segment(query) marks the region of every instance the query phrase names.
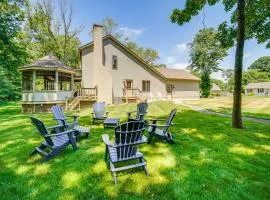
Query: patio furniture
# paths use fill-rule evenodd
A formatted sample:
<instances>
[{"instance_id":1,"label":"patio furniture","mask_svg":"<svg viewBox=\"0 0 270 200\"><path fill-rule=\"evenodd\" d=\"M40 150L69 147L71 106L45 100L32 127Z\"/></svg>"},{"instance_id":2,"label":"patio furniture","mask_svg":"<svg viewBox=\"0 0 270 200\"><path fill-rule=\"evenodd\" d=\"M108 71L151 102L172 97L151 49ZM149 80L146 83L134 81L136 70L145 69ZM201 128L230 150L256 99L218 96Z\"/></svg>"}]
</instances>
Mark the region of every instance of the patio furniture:
<instances>
[{"instance_id":1,"label":"patio furniture","mask_svg":"<svg viewBox=\"0 0 270 200\"><path fill-rule=\"evenodd\" d=\"M148 114L147 113L148 106L147 102L142 102L138 104L137 105L137 109L136 111L128 112L128 121L140 121L144 120L144 115ZM135 118L132 118L132 113L136 113L136 114Z\"/></svg>"},{"instance_id":2,"label":"patio furniture","mask_svg":"<svg viewBox=\"0 0 270 200\"><path fill-rule=\"evenodd\" d=\"M105 118L104 124L103 122L104 128L110 127L114 127L119 125L120 118L107 118L106 120Z\"/></svg>"},{"instance_id":3,"label":"patio furniture","mask_svg":"<svg viewBox=\"0 0 270 200\"><path fill-rule=\"evenodd\" d=\"M136 146L147 142L147 138L143 135L146 126L145 122L139 121L135 121L131 122L128 122L116 127L115 130L115 141L113 144L109 139L109 135L105 134L102 135L102 139L106 146L105 155L105 161L110 163L110 170L112 174L115 185L116 183L117 185L116 172L133 168L142 167L147 175L149 175L146 166L146 162L144 161L144 157L142 153L137 150ZM119 167L116 167L115 164L121 162L135 160L138 159L139 163L133 164L135 163L130 163L127 165Z\"/></svg>"},{"instance_id":4,"label":"patio furniture","mask_svg":"<svg viewBox=\"0 0 270 200\"><path fill-rule=\"evenodd\" d=\"M172 110L171 111L168 118L166 119L153 119L149 120L150 122L150 124L148 124L149 128L148 129L149 136L148 139L148 143L151 143L153 137L155 136L159 138L164 139L168 142L171 143L175 143L172 136L170 132L168 132L169 127L172 125L172 121L175 115L176 115L177 110L176 108ZM158 121L165 121L165 124L161 125L162 124L157 124Z\"/></svg>"},{"instance_id":5,"label":"patio furniture","mask_svg":"<svg viewBox=\"0 0 270 200\"><path fill-rule=\"evenodd\" d=\"M95 104L94 102L93 108L93 112L91 113L92 115L92 123L96 122L97 121L104 121L107 117L108 119L108 112L106 112L105 107L105 102L96 102Z\"/></svg>"},{"instance_id":6,"label":"patio furniture","mask_svg":"<svg viewBox=\"0 0 270 200\"><path fill-rule=\"evenodd\" d=\"M60 127L61 128L56 129L56 132L62 131L66 131L72 129L76 130L75 131L74 134L77 136L84 135L87 137L88 137L90 129L87 127L85 127L79 126L78 117L79 116L75 115L72 117L74 118L73 122L69 123L68 123L65 115L63 110L61 106L57 105L51 107L51 110L54 116L54 121L55 119Z\"/></svg>"},{"instance_id":7,"label":"patio furniture","mask_svg":"<svg viewBox=\"0 0 270 200\"><path fill-rule=\"evenodd\" d=\"M37 131L37 133L43 137L45 141L41 143L41 145L35 148L35 150L30 154L33 155L37 153L41 155L42 156L44 156L42 160L42 162L48 161L57 155L62 151L69 145L72 145L73 150L75 151L77 150L76 139L73 135L74 134L74 130L70 130L54 134L49 133L48 128L46 128L43 122L33 117L30 117L32 124L36 127ZM48 149L48 151L45 150Z\"/></svg>"}]
</instances>

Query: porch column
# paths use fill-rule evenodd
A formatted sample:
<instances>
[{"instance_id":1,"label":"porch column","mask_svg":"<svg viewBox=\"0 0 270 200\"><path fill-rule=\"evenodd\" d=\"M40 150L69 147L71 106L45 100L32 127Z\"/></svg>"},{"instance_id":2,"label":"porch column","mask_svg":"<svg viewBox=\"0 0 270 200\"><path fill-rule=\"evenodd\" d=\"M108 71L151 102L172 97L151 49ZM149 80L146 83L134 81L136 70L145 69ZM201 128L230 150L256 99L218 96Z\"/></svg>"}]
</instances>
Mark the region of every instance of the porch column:
<instances>
[{"instance_id":1,"label":"porch column","mask_svg":"<svg viewBox=\"0 0 270 200\"><path fill-rule=\"evenodd\" d=\"M58 91L59 90L58 85L58 71L56 71L55 74L55 91Z\"/></svg>"},{"instance_id":2,"label":"porch column","mask_svg":"<svg viewBox=\"0 0 270 200\"><path fill-rule=\"evenodd\" d=\"M74 76L75 75L71 74L71 91L75 90L74 89Z\"/></svg>"},{"instance_id":3,"label":"porch column","mask_svg":"<svg viewBox=\"0 0 270 200\"><path fill-rule=\"evenodd\" d=\"M36 70L33 70L32 77L32 91L35 92L36 88Z\"/></svg>"}]
</instances>

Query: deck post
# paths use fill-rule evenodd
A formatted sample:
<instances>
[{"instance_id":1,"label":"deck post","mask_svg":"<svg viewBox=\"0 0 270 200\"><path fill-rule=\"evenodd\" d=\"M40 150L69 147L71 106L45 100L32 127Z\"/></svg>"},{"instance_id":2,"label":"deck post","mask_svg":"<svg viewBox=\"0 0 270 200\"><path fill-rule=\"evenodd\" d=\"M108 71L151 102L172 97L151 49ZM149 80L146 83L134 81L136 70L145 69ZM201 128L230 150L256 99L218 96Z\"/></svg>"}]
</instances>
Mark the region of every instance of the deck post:
<instances>
[{"instance_id":1,"label":"deck post","mask_svg":"<svg viewBox=\"0 0 270 200\"><path fill-rule=\"evenodd\" d=\"M71 74L71 91L75 90L74 89L74 76L75 75Z\"/></svg>"},{"instance_id":2,"label":"deck post","mask_svg":"<svg viewBox=\"0 0 270 200\"><path fill-rule=\"evenodd\" d=\"M59 90L58 85L59 78L58 77L58 72L56 69L55 74L55 91L58 91Z\"/></svg>"},{"instance_id":3,"label":"deck post","mask_svg":"<svg viewBox=\"0 0 270 200\"><path fill-rule=\"evenodd\" d=\"M33 79L32 82L32 89L34 93L36 89L36 70L33 70L32 79Z\"/></svg>"}]
</instances>

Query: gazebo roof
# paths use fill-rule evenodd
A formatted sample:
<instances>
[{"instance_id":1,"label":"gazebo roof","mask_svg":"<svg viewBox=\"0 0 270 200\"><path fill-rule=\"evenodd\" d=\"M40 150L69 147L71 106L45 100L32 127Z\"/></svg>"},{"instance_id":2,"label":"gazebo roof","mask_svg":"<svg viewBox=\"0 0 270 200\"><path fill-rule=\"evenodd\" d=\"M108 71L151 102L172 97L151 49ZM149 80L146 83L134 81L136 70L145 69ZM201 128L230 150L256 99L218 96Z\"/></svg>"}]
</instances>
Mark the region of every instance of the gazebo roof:
<instances>
[{"instance_id":1,"label":"gazebo roof","mask_svg":"<svg viewBox=\"0 0 270 200\"><path fill-rule=\"evenodd\" d=\"M60 69L60 70L73 72L72 68L68 66L67 66L54 56L50 55L48 55L36 61L35 62L25 66L21 68L21 70L34 69L49 69L53 70Z\"/></svg>"}]
</instances>

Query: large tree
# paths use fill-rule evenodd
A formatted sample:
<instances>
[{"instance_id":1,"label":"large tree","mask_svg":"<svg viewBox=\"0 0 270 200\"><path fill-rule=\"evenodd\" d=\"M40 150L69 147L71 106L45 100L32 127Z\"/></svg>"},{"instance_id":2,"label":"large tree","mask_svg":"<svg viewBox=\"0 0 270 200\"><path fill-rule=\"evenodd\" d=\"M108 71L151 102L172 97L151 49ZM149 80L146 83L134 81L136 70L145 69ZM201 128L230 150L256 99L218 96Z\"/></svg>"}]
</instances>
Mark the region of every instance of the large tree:
<instances>
[{"instance_id":1,"label":"large tree","mask_svg":"<svg viewBox=\"0 0 270 200\"><path fill-rule=\"evenodd\" d=\"M58 57L63 62L68 65L74 66L78 65L79 59L78 48L80 44L78 34L81 30L81 28L73 28L72 21L73 23L73 12L72 7L66 4L66 1L63 0L57 1L59 3L56 5L50 0L37 0L36 2L28 6L28 18L26 24L25 29L29 38L30 45L28 49L34 60L35 59L45 55L51 53ZM58 6L59 12L60 13L56 14L55 9L56 6Z\"/></svg>"},{"instance_id":2,"label":"large tree","mask_svg":"<svg viewBox=\"0 0 270 200\"><path fill-rule=\"evenodd\" d=\"M219 68L219 64L227 54L227 49L222 46L218 38L217 32L212 28L206 28L199 31L195 36L191 45L191 50L190 57L191 63L188 68L193 71L199 72L201 76L201 85L200 83L201 91L201 95L204 97L208 97L210 94L211 86L211 82L210 75L215 72L222 69Z\"/></svg>"},{"instance_id":3,"label":"large tree","mask_svg":"<svg viewBox=\"0 0 270 200\"><path fill-rule=\"evenodd\" d=\"M269 29L270 23L270 4L268 0L199 0L187 0L184 9L174 9L171 18L171 22L181 25L191 20L192 16L198 15L199 11L203 9L204 6L209 5L211 6L219 2L223 4L226 12L230 12L232 13L230 22L225 22L221 23L219 27L220 35L220 39L223 45L229 47L233 46L236 40L235 66L234 81L234 90L233 111L233 115L232 126L236 128L242 128L241 99L242 77L243 60L243 56L244 46L245 39L256 38L259 43L266 43L266 47L269 48L270 46L270 33Z\"/></svg>"},{"instance_id":4,"label":"large tree","mask_svg":"<svg viewBox=\"0 0 270 200\"><path fill-rule=\"evenodd\" d=\"M21 32L21 28L24 18L24 13L25 1L19 0L2 0L0 3L0 87L0 101L11 100L15 100L19 98L20 84L20 74L18 71L18 67L24 65L27 60L27 55L25 50L25 46L23 34Z\"/></svg>"},{"instance_id":5,"label":"large tree","mask_svg":"<svg viewBox=\"0 0 270 200\"><path fill-rule=\"evenodd\" d=\"M248 69L255 69L261 72L266 72L270 78L270 56L264 56L259 58L249 66Z\"/></svg>"}]
</instances>

